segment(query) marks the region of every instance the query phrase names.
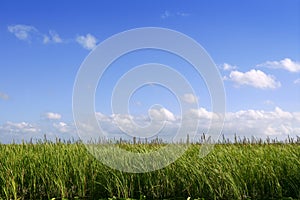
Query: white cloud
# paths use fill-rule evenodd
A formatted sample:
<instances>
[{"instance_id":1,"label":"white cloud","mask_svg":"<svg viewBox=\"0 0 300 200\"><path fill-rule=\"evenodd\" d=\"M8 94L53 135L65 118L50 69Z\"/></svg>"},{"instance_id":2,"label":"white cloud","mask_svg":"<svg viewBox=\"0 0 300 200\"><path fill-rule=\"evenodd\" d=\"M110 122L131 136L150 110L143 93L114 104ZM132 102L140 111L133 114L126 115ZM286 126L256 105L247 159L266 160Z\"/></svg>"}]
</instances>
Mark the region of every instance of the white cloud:
<instances>
[{"instance_id":1,"label":"white cloud","mask_svg":"<svg viewBox=\"0 0 300 200\"><path fill-rule=\"evenodd\" d=\"M62 40L58 34L54 31L51 31L49 32L52 37L52 41L56 43L61 43L62 41Z\"/></svg>"},{"instance_id":2,"label":"white cloud","mask_svg":"<svg viewBox=\"0 0 300 200\"><path fill-rule=\"evenodd\" d=\"M8 26L8 31L15 35L18 39L31 42L30 41L33 39L36 39L43 42L44 44L51 43L62 43L63 41L60 37L58 33L52 30L49 31L49 34L45 34L41 33L38 29L33 26L19 24L17 25L12 25Z\"/></svg>"},{"instance_id":3,"label":"white cloud","mask_svg":"<svg viewBox=\"0 0 300 200\"><path fill-rule=\"evenodd\" d=\"M189 94L185 94L182 96L182 100L187 103L192 104L197 103L198 99L194 94L188 93Z\"/></svg>"},{"instance_id":4,"label":"white cloud","mask_svg":"<svg viewBox=\"0 0 300 200\"><path fill-rule=\"evenodd\" d=\"M9 96L7 94L3 93L0 92L0 99L4 100L8 100L9 98Z\"/></svg>"},{"instance_id":5,"label":"white cloud","mask_svg":"<svg viewBox=\"0 0 300 200\"><path fill-rule=\"evenodd\" d=\"M189 118L190 117L192 119L207 119L211 120L213 116L213 113L208 111L204 108L200 107L202 108L197 109L193 109L189 110L187 114Z\"/></svg>"},{"instance_id":6,"label":"white cloud","mask_svg":"<svg viewBox=\"0 0 300 200\"><path fill-rule=\"evenodd\" d=\"M300 84L300 78L295 80L292 82L295 84Z\"/></svg>"},{"instance_id":7,"label":"white cloud","mask_svg":"<svg viewBox=\"0 0 300 200\"><path fill-rule=\"evenodd\" d=\"M105 115L100 112L96 112L95 115L97 120L102 121L110 121L111 120L110 117L109 117Z\"/></svg>"},{"instance_id":8,"label":"white cloud","mask_svg":"<svg viewBox=\"0 0 300 200\"><path fill-rule=\"evenodd\" d=\"M198 122L198 134L206 133L210 125L211 119L218 119L220 115L202 108L196 109L191 109L184 113L185 120L181 121L182 117L174 114L170 111L164 108L151 108L149 111L149 117L136 116L125 114L121 114L105 115L101 113L95 113L103 132L110 138L123 138L128 136L123 131L134 134L143 134L147 137L157 130L162 131L160 136L166 139L172 139L182 122L188 125ZM282 140L288 135L294 137L300 134L300 112L288 112L276 106L274 109L269 111L263 110L241 110L234 112L227 112L225 116L225 121L223 131L226 137L232 137L236 132L237 136L250 138L252 136L260 138L265 138L268 136L277 137ZM64 137L74 136L76 129L74 124L60 121L53 123L50 121L46 121L47 125L36 124L25 122L14 123L12 122L7 122L0 126L0 136L2 140L6 138L6 136L17 137L26 135L29 139L38 135L42 137L44 133ZM86 128L98 138L98 127L92 127L83 124L80 128ZM147 133L139 132L135 130L143 130L136 126L137 124L150 125L147 130ZM212 124L211 127L212 129L219 124ZM136 124L131 122L142 122Z\"/></svg>"},{"instance_id":9,"label":"white cloud","mask_svg":"<svg viewBox=\"0 0 300 200\"><path fill-rule=\"evenodd\" d=\"M278 107L276 107L273 111L255 110L243 110L236 112L230 112L226 114L226 120L224 128L224 132L229 133L237 133L237 135L248 136L246 137L255 136L260 137L271 136L298 135L300 134L299 130L300 126L300 117L299 119L300 112L293 112L295 113L285 111Z\"/></svg>"},{"instance_id":10,"label":"white cloud","mask_svg":"<svg viewBox=\"0 0 300 200\"><path fill-rule=\"evenodd\" d=\"M1 132L12 133L37 133L41 130L38 127L32 124L25 122L16 123L8 121L4 125L0 126L0 130Z\"/></svg>"},{"instance_id":11,"label":"white cloud","mask_svg":"<svg viewBox=\"0 0 300 200\"><path fill-rule=\"evenodd\" d=\"M271 113L273 113L273 117L275 118L286 119L288 120L293 118L293 115L289 112L283 111L281 108L277 107L276 107L274 112Z\"/></svg>"},{"instance_id":12,"label":"white cloud","mask_svg":"<svg viewBox=\"0 0 300 200\"><path fill-rule=\"evenodd\" d=\"M55 120L61 119L62 116L60 114L51 112L48 112L44 114L44 115L46 119Z\"/></svg>"},{"instance_id":13,"label":"white cloud","mask_svg":"<svg viewBox=\"0 0 300 200\"><path fill-rule=\"evenodd\" d=\"M256 65L260 67L264 67L276 69L282 69L286 70L290 72L300 72L300 63L292 60L289 58L285 58L285 59L278 61L268 61L264 63Z\"/></svg>"},{"instance_id":14,"label":"white cloud","mask_svg":"<svg viewBox=\"0 0 300 200\"><path fill-rule=\"evenodd\" d=\"M149 112L148 110L150 117L151 115L152 120L159 121L175 121L176 119L173 113L165 108L151 108L153 109L149 109Z\"/></svg>"},{"instance_id":15,"label":"white cloud","mask_svg":"<svg viewBox=\"0 0 300 200\"><path fill-rule=\"evenodd\" d=\"M26 41L30 41L32 33L33 34L39 33L38 32L38 31L35 27L31 26L18 24L19 25L14 25L8 26L8 31L14 34L18 39Z\"/></svg>"},{"instance_id":16,"label":"white cloud","mask_svg":"<svg viewBox=\"0 0 300 200\"><path fill-rule=\"evenodd\" d=\"M231 65L227 63L224 63L222 66L223 70L226 71L230 71L238 68L236 67L238 66Z\"/></svg>"},{"instance_id":17,"label":"white cloud","mask_svg":"<svg viewBox=\"0 0 300 200\"><path fill-rule=\"evenodd\" d=\"M63 41L58 34L59 33L54 32L56 31L50 30L49 33L49 35L44 35L43 38L43 43L46 44L51 42L54 43L62 43Z\"/></svg>"},{"instance_id":18,"label":"white cloud","mask_svg":"<svg viewBox=\"0 0 300 200\"><path fill-rule=\"evenodd\" d=\"M168 134L172 134L174 133L173 129L176 125L176 118L174 114L170 111L164 108L152 108L148 110L149 116L144 116L142 115L136 116L125 114L115 114L111 115L111 124L106 122L107 123L100 123L104 127L109 129L105 132L108 136L120 134L124 135L125 132L127 135L136 136L140 138L150 137L154 136L159 133Z\"/></svg>"},{"instance_id":19,"label":"white cloud","mask_svg":"<svg viewBox=\"0 0 300 200\"><path fill-rule=\"evenodd\" d=\"M224 81L226 81L230 79L226 76L223 76L222 79Z\"/></svg>"},{"instance_id":20,"label":"white cloud","mask_svg":"<svg viewBox=\"0 0 300 200\"><path fill-rule=\"evenodd\" d=\"M266 74L263 71L253 69L249 71L244 73L239 71L232 71L229 76L229 80L233 81L234 82L239 85L246 85L251 86L256 88L265 89L273 89L277 88L281 86L281 83L278 81L276 81L274 76Z\"/></svg>"},{"instance_id":21,"label":"white cloud","mask_svg":"<svg viewBox=\"0 0 300 200\"><path fill-rule=\"evenodd\" d=\"M37 123L21 122L14 122L8 121L0 125L0 143L9 143L13 142L20 143L23 141L40 141L44 140L46 135L47 140L55 141L56 138L65 139L66 141L75 139L75 140L79 139L76 133L76 129L74 124L68 124L64 122L54 123L49 121L45 121Z\"/></svg>"},{"instance_id":22,"label":"white cloud","mask_svg":"<svg viewBox=\"0 0 300 200\"><path fill-rule=\"evenodd\" d=\"M270 111L268 112L261 110L251 110L253 109L247 110L241 110L237 112L233 113L229 113L228 117L235 117L230 119L236 119L255 120L267 120L284 119L289 120L293 118L293 115L289 112L283 111L281 108L277 107L276 107L274 111Z\"/></svg>"},{"instance_id":23,"label":"white cloud","mask_svg":"<svg viewBox=\"0 0 300 200\"><path fill-rule=\"evenodd\" d=\"M96 47L97 39L92 35L90 34L85 35L87 36L77 36L76 40L77 42L78 43L83 47L86 49L91 50Z\"/></svg>"},{"instance_id":24,"label":"white cloud","mask_svg":"<svg viewBox=\"0 0 300 200\"><path fill-rule=\"evenodd\" d=\"M273 135L275 136L279 134L288 135L292 133L293 131L293 129L286 124L281 124L277 126L272 125L268 125L265 131L265 135L269 136L273 136Z\"/></svg>"},{"instance_id":25,"label":"white cloud","mask_svg":"<svg viewBox=\"0 0 300 200\"><path fill-rule=\"evenodd\" d=\"M61 133L70 133L71 129L72 130L74 129L72 128L68 125L66 125L68 124L64 122L60 122L58 123L53 123L53 127Z\"/></svg>"},{"instance_id":26,"label":"white cloud","mask_svg":"<svg viewBox=\"0 0 300 200\"><path fill-rule=\"evenodd\" d=\"M105 126L112 126L108 128L111 130L113 130L119 132L118 129L126 133L133 133L136 128L134 122L134 118L132 115L124 114L114 114L112 115L111 116L111 122L110 122ZM105 120L103 117L102 120ZM112 127L113 126L115 127Z\"/></svg>"}]
</instances>

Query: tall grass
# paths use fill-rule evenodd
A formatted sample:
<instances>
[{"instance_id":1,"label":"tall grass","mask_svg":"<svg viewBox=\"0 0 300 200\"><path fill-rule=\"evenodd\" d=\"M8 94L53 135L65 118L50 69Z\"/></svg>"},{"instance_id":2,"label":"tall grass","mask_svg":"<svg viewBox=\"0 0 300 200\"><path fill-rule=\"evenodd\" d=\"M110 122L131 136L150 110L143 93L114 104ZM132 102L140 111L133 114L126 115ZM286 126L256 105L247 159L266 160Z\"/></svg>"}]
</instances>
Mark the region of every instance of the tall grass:
<instances>
[{"instance_id":1,"label":"tall grass","mask_svg":"<svg viewBox=\"0 0 300 200\"><path fill-rule=\"evenodd\" d=\"M62 198L99 199L113 197L121 198L150 199L193 198L216 199L281 199L285 197L300 199L300 144L267 144L263 143L253 144L249 143L225 144L218 144L210 154L204 158L198 158L200 144L192 144L186 153L179 159L165 168L157 171L139 174L132 174L114 170L102 164L87 152L83 144L79 143L68 144L62 143L43 142L36 144L25 143L21 144L0 145L0 199L41 199ZM160 144L123 144L118 145L129 150L145 152L158 148Z\"/></svg>"}]
</instances>

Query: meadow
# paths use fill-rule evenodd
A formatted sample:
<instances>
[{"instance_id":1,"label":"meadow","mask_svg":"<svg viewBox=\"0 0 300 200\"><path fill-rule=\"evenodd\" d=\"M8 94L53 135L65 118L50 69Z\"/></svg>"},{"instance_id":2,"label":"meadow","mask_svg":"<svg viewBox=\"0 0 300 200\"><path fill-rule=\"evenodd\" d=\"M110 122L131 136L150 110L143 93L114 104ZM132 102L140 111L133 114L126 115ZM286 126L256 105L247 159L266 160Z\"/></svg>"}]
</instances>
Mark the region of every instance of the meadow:
<instances>
[{"instance_id":1,"label":"meadow","mask_svg":"<svg viewBox=\"0 0 300 200\"><path fill-rule=\"evenodd\" d=\"M300 141L278 142L253 142L245 140L232 143L228 142L216 144L214 150L207 156L203 158L198 158L200 144L191 144L185 154L175 162L163 169L151 172L136 174L123 172L112 169L104 165L87 152L84 145L79 142L55 142L45 141L36 143L8 144L0 144L0 199L188 199L300 199ZM130 150L136 150L149 151L160 147L160 143L137 144L121 143L121 147Z\"/></svg>"}]
</instances>

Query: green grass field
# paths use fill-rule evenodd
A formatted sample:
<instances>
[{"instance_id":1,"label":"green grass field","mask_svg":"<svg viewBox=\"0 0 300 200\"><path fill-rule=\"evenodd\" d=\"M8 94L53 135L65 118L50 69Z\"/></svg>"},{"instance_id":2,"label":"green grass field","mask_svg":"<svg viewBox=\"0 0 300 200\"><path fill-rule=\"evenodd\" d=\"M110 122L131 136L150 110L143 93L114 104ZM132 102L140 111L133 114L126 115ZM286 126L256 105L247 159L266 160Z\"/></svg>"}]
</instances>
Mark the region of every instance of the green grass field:
<instances>
[{"instance_id":1,"label":"green grass field","mask_svg":"<svg viewBox=\"0 0 300 200\"><path fill-rule=\"evenodd\" d=\"M0 199L107 199L111 198L122 199L130 198L135 199L185 199L189 198L194 199L300 199L300 144L218 144L210 154L204 158L198 158L200 144L193 144L185 154L174 163L163 169L152 172L137 174L126 173L114 170L102 164L87 152L83 144L77 143L72 144L44 142L36 144L18 144L0 145ZM124 148L133 150L137 148L147 151L154 148L159 148L159 144L121 144Z\"/></svg>"}]
</instances>

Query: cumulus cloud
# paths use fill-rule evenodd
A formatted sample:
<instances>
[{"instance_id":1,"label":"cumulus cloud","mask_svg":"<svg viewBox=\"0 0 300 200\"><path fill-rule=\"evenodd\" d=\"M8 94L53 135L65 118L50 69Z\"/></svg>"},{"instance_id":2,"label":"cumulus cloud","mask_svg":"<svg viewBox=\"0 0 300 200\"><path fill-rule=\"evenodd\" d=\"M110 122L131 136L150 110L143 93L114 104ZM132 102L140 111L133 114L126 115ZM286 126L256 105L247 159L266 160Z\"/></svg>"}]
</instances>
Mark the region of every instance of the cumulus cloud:
<instances>
[{"instance_id":1,"label":"cumulus cloud","mask_svg":"<svg viewBox=\"0 0 300 200\"><path fill-rule=\"evenodd\" d=\"M182 96L182 100L185 102L190 104L197 103L198 99L194 94L188 93L189 94L185 94Z\"/></svg>"},{"instance_id":2,"label":"cumulus cloud","mask_svg":"<svg viewBox=\"0 0 300 200\"><path fill-rule=\"evenodd\" d=\"M137 135L137 134L141 137L147 137L152 136L160 132L164 132L168 129L172 128L176 123L176 116L170 111L165 108L159 108L155 107L157 108L152 108L148 110L148 116L143 115L139 115L119 114L113 114L109 116L104 115L100 113L96 113L96 117L99 121L99 123L102 129L101 131L105 134L109 136L113 135L117 137L116 135L124 135L124 133L131 135Z\"/></svg>"},{"instance_id":3,"label":"cumulus cloud","mask_svg":"<svg viewBox=\"0 0 300 200\"><path fill-rule=\"evenodd\" d=\"M12 25L8 26L8 31L13 34L19 39L25 41L31 42L32 39L36 39L41 41L45 44L50 43L62 43L63 41L61 38L58 34L58 33L52 30L49 31L49 34L44 34L38 30L38 29L33 26L21 24L16 24L18 25Z\"/></svg>"},{"instance_id":4,"label":"cumulus cloud","mask_svg":"<svg viewBox=\"0 0 300 200\"><path fill-rule=\"evenodd\" d=\"M61 119L62 116L58 113L48 112L44 114L44 117L47 119L53 120L57 120Z\"/></svg>"},{"instance_id":5,"label":"cumulus cloud","mask_svg":"<svg viewBox=\"0 0 300 200\"><path fill-rule=\"evenodd\" d=\"M204 108L200 107L202 108L196 109L190 109L187 114L188 116L189 117L193 119L207 119L211 120L213 116L213 112L208 111Z\"/></svg>"},{"instance_id":6,"label":"cumulus cloud","mask_svg":"<svg viewBox=\"0 0 300 200\"><path fill-rule=\"evenodd\" d=\"M3 93L0 92L0 99L4 100L8 100L9 98L9 96L7 94Z\"/></svg>"},{"instance_id":7,"label":"cumulus cloud","mask_svg":"<svg viewBox=\"0 0 300 200\"><path fill-rule=\"evenodd\" d=\"M1 126L0 127L0 132L13 133L37 133L41 130L38 127L32 124L26 122L22 122L16 123L8 121L9 122L7 122Z\"/></svg>"},{"instance_id":8,"label":"cumulus cloud","mask_svg":"<svg viewBox=\"0 0 300 200\"><path fill-rule=\"evenodd\" d=\"M273 89L277 88L281 86L281 83L278 81L276 81L275 77L271 75L265 74L263 71L253 69L249 71L244 73L239 71L231 71L228 80L230 80L234 82L238 85L246 85L261 89Z\"/></svg>"},{"instance_id":9,"label":"cumulus cloud","mask_svg":"<svg viewBox=\"0 0 300 200\"><path fill-rule=\"evenodd\" d=\"M152 120L163 121L175 121L176 119L173 113L165 108L153 108L148 111L150 116L151 116Z\"/></svg>"},{"instance_id":10,"label":"cumulus cloud","mask_svg":"<svg viewBox=\"0 0 300 200\"><path fill-rule=\"evenodd\" d=\"M231 65L227 63L225 63L222 65L222 69L225 71L230 71L238 68L236 67L238 66Z\"/></svg>"},{"instance_id":11,"label":"cumulus cloud","mask_svg":"<svg viewBox=\"0 0 300 200\"><path fill-rule=\"evenodd\" d=\"M134 119L134 117L130 115L126 114L113 114L111 117L111 122L118 127L123 131L127 133L130 133L134 131L135 129L135 124L133 123Z\"/></svg>"},{"instance_id":12,"label":"cumulus cloud","mask_svg":"<svg viewBox=\"0 0 300 200\"><path fill-rule=\"evenodd\" d=\"M293 73L300 72L300 63L292 60L290 58L286 58L279 61L268 61L264 63L259 64L256 66L260 67L264 67L276 69L283 69Z\"/></svg>"},{"instance_id":13,"label":"cumulus cloud","mask_svg":"<svg viewBox=\"0 0 300 200\"><path fill-rule=\"evenodd\" d=\"M74 124L70 124L63 122L53 123L50 121L46 121L36 123L22 122L14 122L8 121L0 125L0 143L9 143L13 142L20 143L23 141L28 141L26 142L32 141L36 142L37 141L42 141L46 138L48 140L54 141L58 138L65 140L79 140L78 136L76 133L76 129Z\"/></svg>"},{"instance_id":14,"label":"cumulus cloud","mask_svg":"<svg viewBox=\"0 0 300 200\"><path fill-rule=\"evenodd\" d=\"M299 116L300 112L293 112L295 113L285 111L278 107L276 107L273 111L255 110L243 110L236 112L230 112L226 114L226 120L223 131L229 133L237 133L237 135L248 136L248 137L253 136L261 137L270 136L299 135L300 133L300 120Z\"/></svg>"},{"instance_id":15,"label":"cumulus cloud","mask_svg":"<svg viewBox=\"0 0 300 200\"><path fill-rule=\"evenodd\" d=\"M89 34L85 35L87 36L80 35L82 36L77 36L76 40L78 44L79 44L84 48L88 50L91 50L96 47L97 40L93 35Z\"/></svg>"}]
</instances>

